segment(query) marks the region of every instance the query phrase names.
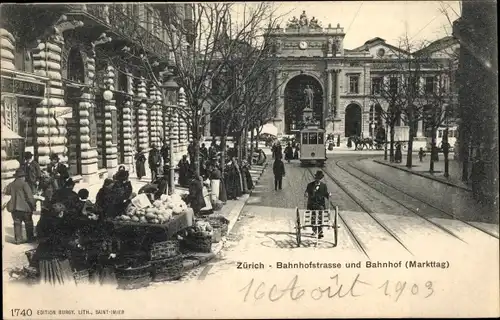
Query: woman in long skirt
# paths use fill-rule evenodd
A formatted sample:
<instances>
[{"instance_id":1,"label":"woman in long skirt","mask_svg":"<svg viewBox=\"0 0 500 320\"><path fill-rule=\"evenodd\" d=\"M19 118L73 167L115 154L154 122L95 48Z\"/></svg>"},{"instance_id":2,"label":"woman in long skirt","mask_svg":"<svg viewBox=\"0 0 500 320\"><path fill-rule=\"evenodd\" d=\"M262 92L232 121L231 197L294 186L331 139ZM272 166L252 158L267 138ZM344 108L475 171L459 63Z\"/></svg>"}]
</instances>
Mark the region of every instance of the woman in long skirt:
<instances>
[{"instance_id":1,"label":"woman in long skirt","mask_svg":"<svg viewBox=\"0 0 500 320\"><path fill-rule=\"evenodd\" d=\"M142 150L142 148L140 148L139 147L138 152L135 156L135 158L136 164L135 162L136 167L136 171L138 179L140 180L146 175L145 166L146 158Z\"/></svg>"},{"instance_id":2,"label":"woman in long skirt","mask_svg":"<svg viewBox=\"0 0 500 320\"><path fill-rule=\"evenodd\" d=\"M40 243L36 251L35 258L38 263L41 283L55 285L76 285L71 268L68 251L72 249L76 246L75 233L69 220L64 215L66 209L64 205L60 203L56 203L46 215L42 216L37 228L37 233L40 239Z\"/></svg>"}]
</instances>

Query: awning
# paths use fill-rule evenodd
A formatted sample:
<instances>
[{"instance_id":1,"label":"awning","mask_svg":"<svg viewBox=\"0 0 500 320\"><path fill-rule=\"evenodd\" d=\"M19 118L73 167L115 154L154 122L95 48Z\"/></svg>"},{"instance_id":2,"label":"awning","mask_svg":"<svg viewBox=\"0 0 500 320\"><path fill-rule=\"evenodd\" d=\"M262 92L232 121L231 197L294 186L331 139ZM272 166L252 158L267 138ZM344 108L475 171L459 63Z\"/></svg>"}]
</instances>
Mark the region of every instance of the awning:
<instances>
[{"instance_id":1,"label":"awning","mask_svg":"<svg viewBox=\"0 0 500 320\"><path fill-rule=\"evenodd\" d=\"M1 139L4 140L24 140L24 138L20 136L20 135L13 131L3 124L1 124Z\"/></svg>"}]
</instances>

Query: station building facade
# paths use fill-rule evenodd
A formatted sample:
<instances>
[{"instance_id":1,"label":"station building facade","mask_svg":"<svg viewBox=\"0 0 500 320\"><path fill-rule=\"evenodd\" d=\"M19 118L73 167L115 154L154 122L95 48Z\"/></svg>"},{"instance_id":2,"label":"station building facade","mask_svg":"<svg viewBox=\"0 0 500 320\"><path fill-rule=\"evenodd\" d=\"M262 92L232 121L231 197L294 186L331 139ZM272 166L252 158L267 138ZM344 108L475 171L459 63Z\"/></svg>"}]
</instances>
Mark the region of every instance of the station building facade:
<instances>
[{"instance_id":1,"label":"station building facade","mask_svg":"<svg viewBox=\"0 0 500 320\"><path fill-rule=\"evenodd\" d=\"M126 53L139 47L149 59L155 60L158 71L163 70L168 64L169 51L166 24L162 22L162 12L153 4L60 4L54 5L3 5L0 34L1 54L1 97L2 129L19 135L23 140L2 140L2 189L12 178L24 150L30 151L43 168L48 164L50 153L58 154L62 162L67 164L74 178L89 182L99 179L114 171L119 164L132 165L135 151L141 148L146 151L155 143L159 148L163 141L168 141L170 132L175 136L174 151L177 158L186 151L188 138L187 125L177 115L164 112L161 90L148 82L139 69L133 66L141 63ZM181 13L188 21L191 8L189 4L173 4L177 13Z\"/></svg>"},{"instance_id":2,"label":"station building facade","mask_svg":"<svg viewBox=\"0 0 500 320\"><path fill-rule=\"evenodd\" d=\"M336 26L320 27L314 16L309 23L304 11L300 21L291 22L284 28L278 27L270 33L267 40L275 46L277 64L272 84L275 88L275 115L273 122L279 134L291 134L298 129L298 123L302 118L301 113L305 105L305 87L310 86L314 91L314 116L330 134L339 135L342 140L350 136L374 137L379 128L385 126L380 110L387 110L388 104L379 101L375 104L373 96L378 94L381 84L388 81L388 66L404 54L413 55L379 38L372 38L359 47L350 49L344 47L345 30L339 24ZM425 48L433 59L445 61L452 59L454 50L458 50L458 42L451 37L446 37L430 44ZM430 68L425 71L418 83L421 89L433 90L437 87L436 76L444 71ZM424 141L426 133L424 121L420 120L416 132L416 140ZM453 76L442 75L448 90L453 90ZM398 125L405 126L404 119Z\"/></svg>"}]
</instances>

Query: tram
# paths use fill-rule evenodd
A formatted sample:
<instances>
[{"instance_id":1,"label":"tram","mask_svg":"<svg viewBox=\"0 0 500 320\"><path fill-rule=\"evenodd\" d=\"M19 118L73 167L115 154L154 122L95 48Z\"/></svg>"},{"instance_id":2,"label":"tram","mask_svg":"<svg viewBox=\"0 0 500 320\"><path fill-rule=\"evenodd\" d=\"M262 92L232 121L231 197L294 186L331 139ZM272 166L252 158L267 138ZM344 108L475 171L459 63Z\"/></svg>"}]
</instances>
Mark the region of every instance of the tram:
<instances>
[{"instance_id":1,"label":"tram","mask_svg":"<svg viewBox=\"0 0 500 320\"><path fill-rule=\"evenodd\" d=\"M319 126L313 126L309 125L300 131L300 159L301 165L310 164L316 164L322 167L326 161L326 154L325 133L324 129L319 128Z\"/></svg>"}]
</instances>

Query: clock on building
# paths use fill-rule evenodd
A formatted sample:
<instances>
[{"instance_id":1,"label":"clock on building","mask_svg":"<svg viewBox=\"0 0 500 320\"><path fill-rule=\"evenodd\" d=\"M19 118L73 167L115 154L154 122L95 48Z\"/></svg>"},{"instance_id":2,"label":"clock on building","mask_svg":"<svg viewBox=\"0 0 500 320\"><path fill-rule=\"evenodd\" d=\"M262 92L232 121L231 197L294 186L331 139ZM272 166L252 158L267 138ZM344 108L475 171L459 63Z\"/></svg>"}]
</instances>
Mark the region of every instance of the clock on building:
<instances>
[{"instance_id":1,"label":"clock on building","mask_svg":"<svg viewBox=\"0 0 500 320\"><path fill-rule=\"evenodd\" d=\"M299 48L302 50L305 50L308 46L307 42L303 41L302 40L299 44Z\"/></svg>"}]
</instances>

